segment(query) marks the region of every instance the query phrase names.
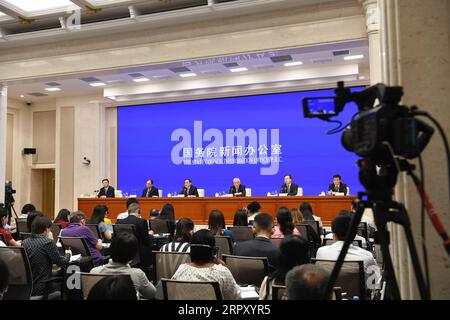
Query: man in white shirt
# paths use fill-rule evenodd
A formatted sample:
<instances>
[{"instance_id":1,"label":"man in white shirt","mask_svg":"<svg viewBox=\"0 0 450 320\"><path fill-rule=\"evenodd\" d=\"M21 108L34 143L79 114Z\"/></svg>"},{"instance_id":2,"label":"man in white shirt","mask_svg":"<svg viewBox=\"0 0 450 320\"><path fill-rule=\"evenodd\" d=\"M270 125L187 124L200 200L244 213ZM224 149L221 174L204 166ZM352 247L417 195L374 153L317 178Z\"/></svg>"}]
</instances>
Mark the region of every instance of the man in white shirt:
<instances>
[{"instance_id":1,"label":"man in white shirt","mask_svg":"<svg viewBox=\"0 0 450 320\"><path fill-rule=\"evenodd\" d=\"M355 237L355 240L357 240L361 241L361 244L362 248L367 249L367 242L365 238L357 234ZM342 210L339 215L345 215L351 218L352 214L353 213L347 212L349 211ZM334 239L334 237L333 233L330 233L325 236L326 239Z\"/></svg>"},{"instance_id":2,"label":"man in white shirt","mask_svg":"<svg viewBox=\"0 0 450 320\"><path fill-rule=\"evenodd\" d=\"M126 211L121 213L117 216L117 220L119 220L127 218L129 214L128 213L128 208L131 204L135 203L139 204L137 199L135 198L129 198L126 203L126 207L127 209Z\"/></svg>"},{"instance_id":3,"label":"man in white shirt","mask_svg":"<svg viewBox=\"0 0 450 320\"><path fill-rule=\"evenodd\" d=\"M337 260L344 243L347 231L349 228L351 219L350 215L344 214L340 214L332 221L332 231L336 240L336 242L331 245L322 247L318 249L316 256L317 259L330 260ZM353 261L358 260L363 261L366 280L366 286L370 289L374 289L379 283L381 277L380 270L371 252L351 244L345 258L346 261Z\"/></svg>"},{"instance_id":4,"label":"man in white shirt","mask_svg":"<svg viewBox=\"0 0 450 320\"><path fill-rule=\"evenodd\" d=\"M258 215L260 212L261 206L258 202L254 201L247 205L248 218L248 222L249 224L253 224L253 222L257 214Z\"/></svg>"}]
</instances>

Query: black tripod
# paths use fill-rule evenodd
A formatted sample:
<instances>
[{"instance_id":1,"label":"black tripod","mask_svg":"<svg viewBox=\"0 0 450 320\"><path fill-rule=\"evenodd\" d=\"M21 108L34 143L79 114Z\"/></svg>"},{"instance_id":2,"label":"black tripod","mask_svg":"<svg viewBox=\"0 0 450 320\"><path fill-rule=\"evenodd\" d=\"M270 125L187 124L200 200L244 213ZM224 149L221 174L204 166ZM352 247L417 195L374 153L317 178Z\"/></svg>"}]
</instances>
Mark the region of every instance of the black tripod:
<instances>
[{"instance_id":1,"label":"black tripod","mask_svg":"<svg viewBox=\"0 0 450 320\"><path fill-rule=\"evenodd\" d=\"M12 212L14 212L15 217L18 218L17 214L14 207L14 199L12 195L7 191L5 197L5 208L8 215L8 225L10 225L11 224Z\"/></svg>"},{"instance_id":2,"label":"black tripod","mask_svg":"<svg viewBox=\"0 0 450 320\"><path fill-rule=\"evenodd\" d=\"M357 162L360 168L359 177L361 182L367 190L366 193L360 193L357 209L352 218L350 227L347 233L345 241L330 277L326 292L326 297L330 296L331 291L339 273L350 245L355 238L359 224L363 215L365 208L372 208L377 229L377 240L380 245L383 258L387 288L387 296L395 300L400 300L401 297L389 249L389 233L387 229L387 222L393 222L402 225L404 229L411 259L415 274L417 283L421 298L425 300L430 299L429 289L425 282L414 241L408 214L403 204L396 202L392 200L393 193L393 189L396 183L399 171L407 171L411 173L411 166L406 160L379 167L371 160L365 159ZM367 196L367 200L363 200L363 196Z\"/></svg>"}]
</instances>

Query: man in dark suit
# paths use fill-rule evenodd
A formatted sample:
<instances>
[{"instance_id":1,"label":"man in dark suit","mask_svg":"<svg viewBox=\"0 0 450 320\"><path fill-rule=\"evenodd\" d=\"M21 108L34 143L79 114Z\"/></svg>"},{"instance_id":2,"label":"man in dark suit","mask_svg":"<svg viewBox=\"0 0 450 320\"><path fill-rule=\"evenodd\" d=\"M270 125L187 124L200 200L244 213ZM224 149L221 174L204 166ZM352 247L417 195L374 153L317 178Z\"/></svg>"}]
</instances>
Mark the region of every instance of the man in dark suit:
<instances>
[{"instance_id":1,"label":"man in dark suit","mask_svg":"<svg viewBox=\"0 0 450 320\"><path fill-rule=\"evenodd\" d=\"M153 186L153 180L149 179L146 183L146 187L143 191L141 197L159 197L159 194L158 189Z\"/></svg>"},{"instance_id":2,"label":"man in dark suit","mask_svg":"<svg viewBox=\"0 0 450 320\"><path fill-rule=\"evenodd\" d=\"M333 183L329 185L328 191L330 192L328 193L344 193L344 195L347 195L347 185L343 183L342 184L341 177L339 174L337 174L333 176Z\"/></svg>"},{"instance_id":3,"label":"man in dark suit","mask_svg":"<svg viewBox=\"0 0 450 320\"><path fill-rule=\"evenodd\" d=\"M233 254L238 256L259 257L267 257L270 271L276 270L278 266L278 259L279 249L269 240L273 232L273 218L270 214L264 213L260 213L254 217L253 231L255 235L255 239L237 243L235 246Z\"/></svg>"},{"instance_id":4,"label":"man in dark suit","mask_svg":"<svg viewBox=\"0 0 450 320\"><path fill-rule=\"evenodd\" d=\"M292 177L290 174L286 174L284 177L284 184L281 186L280 193L288 194L290 196L296 196L298 193L298 185L294 183L292 183Z\"/></svg>"},{"instance_id":5,"label":"man in dark suit","mask_svg":"<svg viewBox=\"0 0 450 320\"><path fill-rule=\"evenodd\" d=\"M240 196L245 197L246 195L246 189L244 185L241 185L240 180L239 178L234 178L233 181L233 186L230 187L228 194L232 194L234 196Z\"/></svg>"},{"instance_id":6,"label":"man in dark suit","mask_svg":"<svg viewBox=\"0 0 450 320\"><path fill-rule=\"evenodd\" d=\"M149 267L152 263L152 259L151 254L152 250L147 221L141 218L141 208L138 203L131 203L128 208L128 217L123 219L117 220L116 224L130 224L135 226L135 234L138 240L139 249L141 265L140 266L144 272L148 272Z\"/></svg>"},{"instance_id":7,"label":"man in dark suit","mask_svg":"<svg viewBox=\"0 0 450 320\"><path fill-rule=\"evenodd\" d=\"M103 187L100 190L98 194L98 197L114 198L115 196L115 191L113 187L109 185L109 180L107 179L103 179L102 182Z\"/></svg>"},{"instance_id":8,"label":"man in dark suit","mask_svg":"<svg viewBox=\"0 0 450 320\"><path fill-rule=\"evenodd\" d=\"M184 182L184 186L181 191L180 194L182 194L186 197L191 196L199 197L198 191L196 187L192 185L191 179L187 178Z\"/></svg>"}]
</instances>

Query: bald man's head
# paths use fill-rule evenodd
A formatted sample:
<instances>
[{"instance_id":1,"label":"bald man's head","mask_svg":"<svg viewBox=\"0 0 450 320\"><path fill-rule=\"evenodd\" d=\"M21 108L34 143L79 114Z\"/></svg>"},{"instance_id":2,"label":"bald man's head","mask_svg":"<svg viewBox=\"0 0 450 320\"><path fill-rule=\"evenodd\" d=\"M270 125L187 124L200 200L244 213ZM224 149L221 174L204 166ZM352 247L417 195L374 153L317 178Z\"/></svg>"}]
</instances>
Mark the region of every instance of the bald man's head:
<instances>
[{"instance_id":1,"label":"bald man's head","mask_svg":"<svg viewBox=\"0 0 450 320\"><path fill-rule=\"evenodd\" d=\"M286 276L287 295L289 300L322 300L324 296L329 279L329 273L325 270L317 265L313 264L303 264L305 265L298 266L289 271Z\"/></svg>"}]
</instances>

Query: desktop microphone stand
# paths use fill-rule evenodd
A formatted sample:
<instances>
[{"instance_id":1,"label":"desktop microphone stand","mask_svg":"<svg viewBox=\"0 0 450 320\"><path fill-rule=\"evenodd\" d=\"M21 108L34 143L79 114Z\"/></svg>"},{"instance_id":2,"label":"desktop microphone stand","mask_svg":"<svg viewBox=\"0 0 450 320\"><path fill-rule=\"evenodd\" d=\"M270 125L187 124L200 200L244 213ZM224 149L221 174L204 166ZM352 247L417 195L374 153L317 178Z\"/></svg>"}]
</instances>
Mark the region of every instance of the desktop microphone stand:
<instances>
[{"instance_id":1,"label":"desktop microphone stand","mask_svg":"<svg viewBox=\"0 0 450 320\"><path fill-rule=\"evenodd\" d=\"M361 182L367 190L366 193L358 193L359 200L356 212L353 216L351 222L346 238L338 258L331 274L324 298L329 297L336 281L348 250L355 237L365 209L372 208L377 229L377 239L380 245L382 253L387 288L385 296L394 300L401 300L400 292L396 278L393 264L389 249L389 233L387 229L387 223L392 222L403 226L405 233L411 259L421 299L426 300L430 300L430 294L429 289L425 282L413 237L410 220L406 209L403 204L397 202L392 200L393 190L396 183L399 170L411 172L411 165L405 160L401 161L401 166L397 163L379 167L371 160L365 159L359 161L360 171L359 176ZM367 200L361 199L365 195L369 196Z\"/></svg>"}]
</instances>

